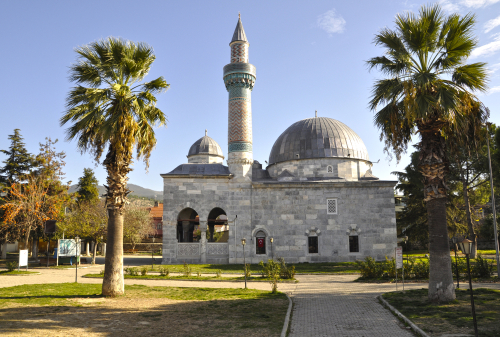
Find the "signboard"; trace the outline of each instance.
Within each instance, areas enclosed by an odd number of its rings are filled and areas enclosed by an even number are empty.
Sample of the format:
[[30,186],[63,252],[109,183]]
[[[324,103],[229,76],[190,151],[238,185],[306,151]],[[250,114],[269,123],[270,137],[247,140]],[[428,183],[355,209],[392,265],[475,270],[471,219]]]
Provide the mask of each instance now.
[[18,266],[21,267],[28,267],[28,250],[19,250],[19,262]]
[[403,247],[399,247],[401,246],[397,247],[396,248],[396,268],[398,269],[403,268]]
[[[60,239],[59,242],[58,256],[62,257],[69,256],[74,256],[81,255],[81,249],[80,245],[77,245],[74,239]],[[77,251],[78,248],[78,253]]]

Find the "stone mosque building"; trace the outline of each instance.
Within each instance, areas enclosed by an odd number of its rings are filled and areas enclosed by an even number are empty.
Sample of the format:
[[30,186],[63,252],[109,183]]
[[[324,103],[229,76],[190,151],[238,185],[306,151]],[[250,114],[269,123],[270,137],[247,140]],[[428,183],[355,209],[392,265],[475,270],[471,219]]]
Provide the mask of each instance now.
[[[217,142],[206,134],[191,146],[187,155],[188,163],[177,166],[173,171],[162,175],[164,184],[163,231],[163,263],[242,263],[244,249],[247,262],[255,263],[272,258],[284,257],[287,262],[334,262],[351,261],[369,256],[380,259],[393,254],[397,239],[394,194],[395,181],[381,181],[372,174],[372,165],[362,139],[346,125],[337,120],[323,117],[308,118],[294,123],[280,135],[272,147],[266,169],[252,157],[252,124],[251,93],[256,80],[256,67],[249,63],[249,45],[240,18],[230,43],[231,61],[223,69],[223,80],[229,94],[228,115],[228,149],[227,166],[223,165],[225,156]],[[242,238],[246,238],[246,245],[242,246]]]

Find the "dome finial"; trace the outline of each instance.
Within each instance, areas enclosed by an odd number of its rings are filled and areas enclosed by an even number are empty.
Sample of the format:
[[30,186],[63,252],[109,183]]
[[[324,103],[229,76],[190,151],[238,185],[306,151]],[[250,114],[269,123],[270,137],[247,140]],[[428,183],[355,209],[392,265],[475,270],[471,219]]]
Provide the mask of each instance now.
[[208,132],[206,128],[205,130],[205,136],[209,135],[208,134]]
[[241,15],[239,11],[238,17],[239,15],[239,19],[241,19]]
[[317,119],[317,110],[315,110],[315,116]]

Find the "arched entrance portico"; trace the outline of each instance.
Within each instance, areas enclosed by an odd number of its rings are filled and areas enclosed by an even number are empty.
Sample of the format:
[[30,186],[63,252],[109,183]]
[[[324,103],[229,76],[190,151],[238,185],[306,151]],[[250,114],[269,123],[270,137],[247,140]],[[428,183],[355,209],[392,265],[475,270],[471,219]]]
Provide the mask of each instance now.
[[197,242],[200,240],[199,229],[199,218],[198,214],[194,209],[190,208],[184,208],[179,214],[177,220],[177,242]]

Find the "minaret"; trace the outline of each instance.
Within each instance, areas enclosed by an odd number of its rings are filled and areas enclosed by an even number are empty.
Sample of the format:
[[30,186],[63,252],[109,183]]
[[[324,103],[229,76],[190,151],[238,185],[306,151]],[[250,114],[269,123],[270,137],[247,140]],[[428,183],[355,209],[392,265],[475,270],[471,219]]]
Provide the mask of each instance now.
[[256,78],[256,68],[252,64],[248,63],[248,54],[249,44],[246,37],[240,17],[230,43],[231,53],[231,63],[223,67],[223,79],[229,94],[228,115],[228,166],[236,181],[250,181],[252,177],[252,166],[253,162],[252,147],[252,125],[251,94]]

